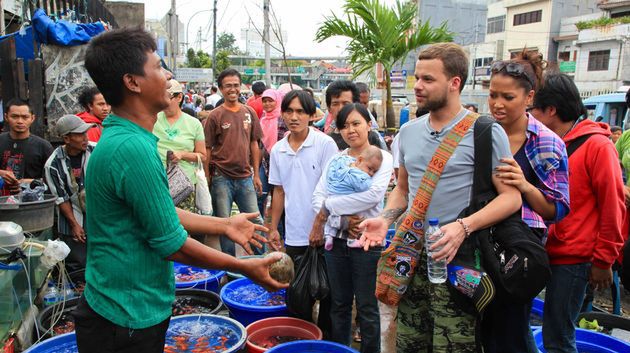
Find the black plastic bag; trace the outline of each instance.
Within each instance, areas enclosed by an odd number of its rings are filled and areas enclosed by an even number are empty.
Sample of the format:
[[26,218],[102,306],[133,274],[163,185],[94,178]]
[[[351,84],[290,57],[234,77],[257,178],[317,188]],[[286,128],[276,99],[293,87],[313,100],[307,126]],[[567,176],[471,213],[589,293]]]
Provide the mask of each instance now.
[[291,283],[287,292],[287,306],[290,311],[300,318],[308,321],[312,321],[312,309],[313,305],[316,300],[321,300],[327,297],[330,291],[326,270],[325,260],[322,252],[316,248],[309,246],[306,252],[300,262],[294,279]]

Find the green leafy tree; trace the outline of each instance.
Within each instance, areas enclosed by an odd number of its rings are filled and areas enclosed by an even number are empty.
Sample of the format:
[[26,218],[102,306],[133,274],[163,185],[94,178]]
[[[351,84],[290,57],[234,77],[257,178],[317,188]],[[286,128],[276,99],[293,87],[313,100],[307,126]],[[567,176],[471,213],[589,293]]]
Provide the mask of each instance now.
[[212,68],[212,60],[209,54],[204,52],[200,50],[195,52],[192,48],[188,48],[186,55],[188,64],[187,67],[196,68]]
[[231,62],[230,61],[229,57],[230,53],[226,51],[218,51],[216,55],[216,68],[214,71],[216,76],[217,75],[222,71],[230,67]]
[[216,48],[217,53],[222,51],[226,51],[230,55],[239,54],[239,49],[236,44],[236,40],[235,36],[231,33],[227,32],[223,32],[217,37]]
[[349,53],[349,61],[355,78],[365,72],[372,72],[378,63],[382,64],[384,73],[387,94],[386,107],[386,124],[389,129],[395,127],[395,119],[391,93],[391,70],[394,64],[404,59],[409,52],[425,44],[448,41],[452,40],[452,33],[448,31],[445,23],[438,27],[431,27],[428,22],[416,24],[417,7],[415,2],[403,2],[397,0],[395,6],[391,8],[383,4],[378,0],[346,0],[343,10],[345,16],[341,18],[334,14],[325,18],[324,22],[319,28],[316,35],[316,40],[320,42],[335,36],[342,36],[350,39],[347,49]]

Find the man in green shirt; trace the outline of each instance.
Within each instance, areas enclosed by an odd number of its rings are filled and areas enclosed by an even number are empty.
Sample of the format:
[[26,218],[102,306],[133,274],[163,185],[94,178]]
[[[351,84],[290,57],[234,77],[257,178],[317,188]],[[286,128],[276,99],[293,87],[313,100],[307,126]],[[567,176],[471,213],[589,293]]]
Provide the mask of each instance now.
[[170,97],[168,93],[170,74],[163,69],[152,36],[140,28],[126,28],[107,32],[93,39],[86,50],[85,65],[91,77],[112,108],[112,114],[105,120],[102,138],[93,153],[86,172],[87,226],[89,230],[85,291],[74,313],[79,352],[162,352],[174,297],[173,261],[209,268],[220,268],[242,273],[271,291],[288,286],[272,280],[267,269],[277,258],[239,260],[205,246],[187,236],[187,232],[202,234],[224,234],[251,252],[250,244],[260,247],[266,240],[254,232],[267,229],[248,221],[258,214],[243,214],[226,219],[203,216],[176,209],[170,197],[166,175],[157,151],[157,139],[152,133],[157,113],[168,106]]

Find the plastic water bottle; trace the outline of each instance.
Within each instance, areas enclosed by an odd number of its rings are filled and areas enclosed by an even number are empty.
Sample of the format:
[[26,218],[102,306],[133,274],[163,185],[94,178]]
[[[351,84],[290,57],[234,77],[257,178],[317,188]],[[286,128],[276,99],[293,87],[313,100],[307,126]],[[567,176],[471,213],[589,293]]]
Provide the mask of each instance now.
[[64,291],[65,299],[68,300],[72,298],[76,297],[76,293],[70,283],[66,282],[65,284]]
[[59,292],[56,287],[54,283],[52,281],[48,281],[48,286],[44,294],[43,299],[43,303],[45,307],[51,306],[59,302],[60,297]]
[[[427,270],[428,278],[431,283],[444,283],[447,278],[447,264],[445,260],[439,261],[435,261],[432,257],[433,252],[429,249],[433,244],[440,240],[443,235],[440,230],[439,221],[436,217],[429,219],[429,227],[426,231],[425,236],[425,244],[427,252]],[[433,250],[434,252],[439,251],[441,248]]]

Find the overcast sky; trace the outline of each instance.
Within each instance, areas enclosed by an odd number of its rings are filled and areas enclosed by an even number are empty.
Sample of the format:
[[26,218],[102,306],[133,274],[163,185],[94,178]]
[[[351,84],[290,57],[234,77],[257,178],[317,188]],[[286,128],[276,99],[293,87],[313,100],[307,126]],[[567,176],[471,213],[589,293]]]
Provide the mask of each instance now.
[[[346,41],[339,37],[327,40],[322,43],[316,43],[314,38],[317,29],[327,15],[334,11],[337,15],[341,14],[342,0],[271,0],[271,4],[281,24],[283,30],[287,31],[288,37],[286,44],[288,54],[304,56],[342,56]],[[249,16],[262,29],[263,19],[262,8],[263,0],[218,0],[217,13],[217,33],[226,32],[233,33],[240,48],[244,50],[245,44],[240,38],[240,29],[248,26]],[[201,26],[202,36],[208,40],[202,43],[202,49],[209,52],[212,47],[212,12],[213,0],[176,0],[176,11],[185,27],[190,21],[188,42],[194,43]],[[150,19],[160,19],[167,13],[170,7],[171,0],[153,0],[149,1],[131,0],[135,2],[145,2],[145,18]],[[384,0],[385,3],[394,3],[394,0]],[[197,11],[199,13],[190,19]]]

